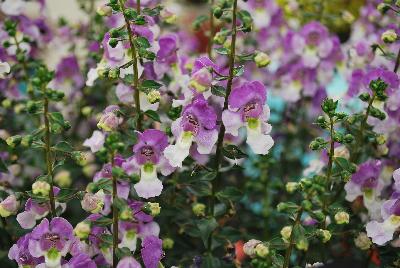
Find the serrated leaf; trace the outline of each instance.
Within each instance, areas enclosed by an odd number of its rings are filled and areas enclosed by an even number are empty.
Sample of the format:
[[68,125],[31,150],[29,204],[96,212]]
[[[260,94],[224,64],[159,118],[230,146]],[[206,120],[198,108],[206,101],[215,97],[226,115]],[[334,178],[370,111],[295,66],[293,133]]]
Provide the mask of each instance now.
[[211,233],[218,227],[218,223],[216,222],[215,218],[210,218],[208,219],[203,219],[199,220],[196,222],[196,226],[198,229],[200,233],[200,236],[202,240],[205,247],[207,247],[208,239]]
[[217,96],[224,97],[226,96],[226,89],[222,86],[217,85],[213,85],[211,88],[212,95],[213,94]]
[[106,227],[111,225],[112,223],[112,219],[102,216],[103,217],[101,217],[96,220],[92,222],[93,224],[94,225],[102,227]]
[[225,187],[223,190],[216,193],[216,196],[219,200],[224,201],[239,201],[242,197],[243,195],[241,191],[237,188],[232,186],[227,186],[229,187]]
[[158,113],[152,110],[149,110],[143,113],[155,121],[160,122],[161,124],[161,120]]

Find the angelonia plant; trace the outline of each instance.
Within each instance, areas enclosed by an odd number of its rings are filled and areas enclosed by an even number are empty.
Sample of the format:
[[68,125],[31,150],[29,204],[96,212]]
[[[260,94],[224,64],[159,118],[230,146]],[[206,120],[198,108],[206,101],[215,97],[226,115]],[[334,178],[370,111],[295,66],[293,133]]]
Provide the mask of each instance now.
[[77,0],[83,19],[78,21],[52,15],[50,0],[4,0],[0,4],[0,177],[0,265],[7,267],[71,268],[250,267],[262,268],[317,267],[400,267],[400,160],[400,81],[398,75],[400,64],[400,0],[368,0],[350,4],[344,1],[216,0],[197,4],[165,0]]

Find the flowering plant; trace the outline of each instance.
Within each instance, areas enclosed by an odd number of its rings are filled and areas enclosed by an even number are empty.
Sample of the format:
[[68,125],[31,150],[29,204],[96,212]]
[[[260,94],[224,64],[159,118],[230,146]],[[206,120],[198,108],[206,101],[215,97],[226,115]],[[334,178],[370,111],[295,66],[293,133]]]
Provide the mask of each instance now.
[[370,0],[349,6],[338,0],[337,6],[321,1],[290,1],[222,0],[199,4],[199,10],[172,1],[136,0],[79,1],[84,20],[78,22],[50,16],[51,0],[6,0],[1,2],[0,43],[0,123],[0,264],[6,267],[78,268],[83,267],[149,268],[168,267],[275,267],[341,267],[348,264],[363,267],[399,267],[400,193],[400,100],[399,1]]

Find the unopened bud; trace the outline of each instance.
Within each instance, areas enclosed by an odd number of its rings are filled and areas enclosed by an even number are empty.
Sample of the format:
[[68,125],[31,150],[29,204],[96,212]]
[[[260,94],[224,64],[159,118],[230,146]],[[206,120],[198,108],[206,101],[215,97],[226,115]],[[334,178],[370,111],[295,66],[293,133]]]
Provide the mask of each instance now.
[[261,52],[257,52],[254,58],[254,60],[258,68],[260,68],[268,66],[271,62],[271,60],[269,56],[265,53]]
[[91,231],[91,227],[90,224],[84,221],[79,223],[78,223],[74,229],[74,233],[79,239],[83,240],[87,238],[88,238],[89,235]]
[[197,203],[192,206],[192,210],[195,215],[199,217],[201,217],[205,216],[205,212],[206,206],[204,204],[200,203]]
[[396,41],[398,37],[395,31],[393,30],[388,30],[383,33],[382,32],[381,39],[382,41],[386,43],[392,43]]
[[337,224],[348,224],[349,222],[350,217],[348,213],[343,211],[336,213],[334,217]]

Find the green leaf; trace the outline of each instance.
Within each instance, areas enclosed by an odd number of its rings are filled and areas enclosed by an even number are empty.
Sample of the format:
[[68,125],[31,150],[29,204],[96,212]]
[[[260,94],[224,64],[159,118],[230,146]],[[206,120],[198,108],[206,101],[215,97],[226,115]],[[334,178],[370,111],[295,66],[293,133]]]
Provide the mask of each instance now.
[[204,263],[203,262],[202,268],[204,264],[204,266],[206,268],[214,268],[221,267],[221,263],[219,259],[213,256],[208,254],[208,255],[204,257]]
[[163,9],[162,6],[157,6],[153,8],[147,8],[147,7],[142,10],[143,15],[144,14],[152,17],[157,16],[159,15],[161,10]]
[[75,197],[77,198],[78,197],[77,193],[80,191],[69,189],[61,189],[59,193],[57,194],[56,199],[58,202],[63,203],[64,203],[71,200],[71,199]]
[[137,47],[143,48],[146,49],[151,47],[149,46],[151,46],[149,42],[145,37],[140,36],[135,38],[135,42]]
[[229,49],[222,47],[218,47],[220,48],[216,48],[215,51],[217,54],[224,55],[228,55],[229,53]]
[[271,258],[272,262],[272,267],[275,268],[282,268],[284,264],[284,257],[282,255],[275,253],[276,254],[272,254]]
[[72,146],[72,145],[65,141],[61,141],[59,142],[52,148],[58,151],[68,153],[73,151],[74,150]]
[[211,218],[207,219],[201,219],[196,222],[196,226],[198,229],[200,233],[200,236],[202,240],[205,247],[207,247],[208,239],[211,233],[218,227],[218,223],[216,222],[215,218]]
[[161,122],[161,121],[158,113],[152,110],[147,110],[147,111],[143,113],[155,121],[162,123]]
[[244,71],[244,66],[242,65],[240,66],[238,66],[234,68],[233,72],[234,76],[239,76],[243,75]]
[[192,26],[195,30],[199,30],[200,27],[202,23],[208,20],[208,16],[206,15],[202,15],[200,16],[199,16],[193,21]]
[[97,226],[104,227],[110,226],[112,223],[112,219],[102,216],[103,217],[101,217],[94,221],[92,223]]
[[234,159],[239,159],[247,157],[247,154],[246,154],[240,150],[237,146],[231,144],[223,147],[223,155],[228,158],[231,159],[236,160]]
[[225,187],[223,190],[216,193],[216,196],[219,200],[224,201],[239,201],[242,197],[243,195],[241,191],[237,188],[232,186],[227,186],[229,187]]
[[217,96],[224,97],[226,96],[226,89],[222,86],[217,85],[213,85],[211,88],[212,95],[213,94]]
[[143,88],[152,89],[157,90],[158,89],[163,85],[153,80],[145,80],[141,83],[140,87]]
[[4,173],[8,173],[8,169],[3,160],[3,159],[0,158],[0,172]]
[[127,202],[123,199],[118,197],[117,196],[114,200],[113,206],[119,210],[119,211],[123,211],[128,206]]

